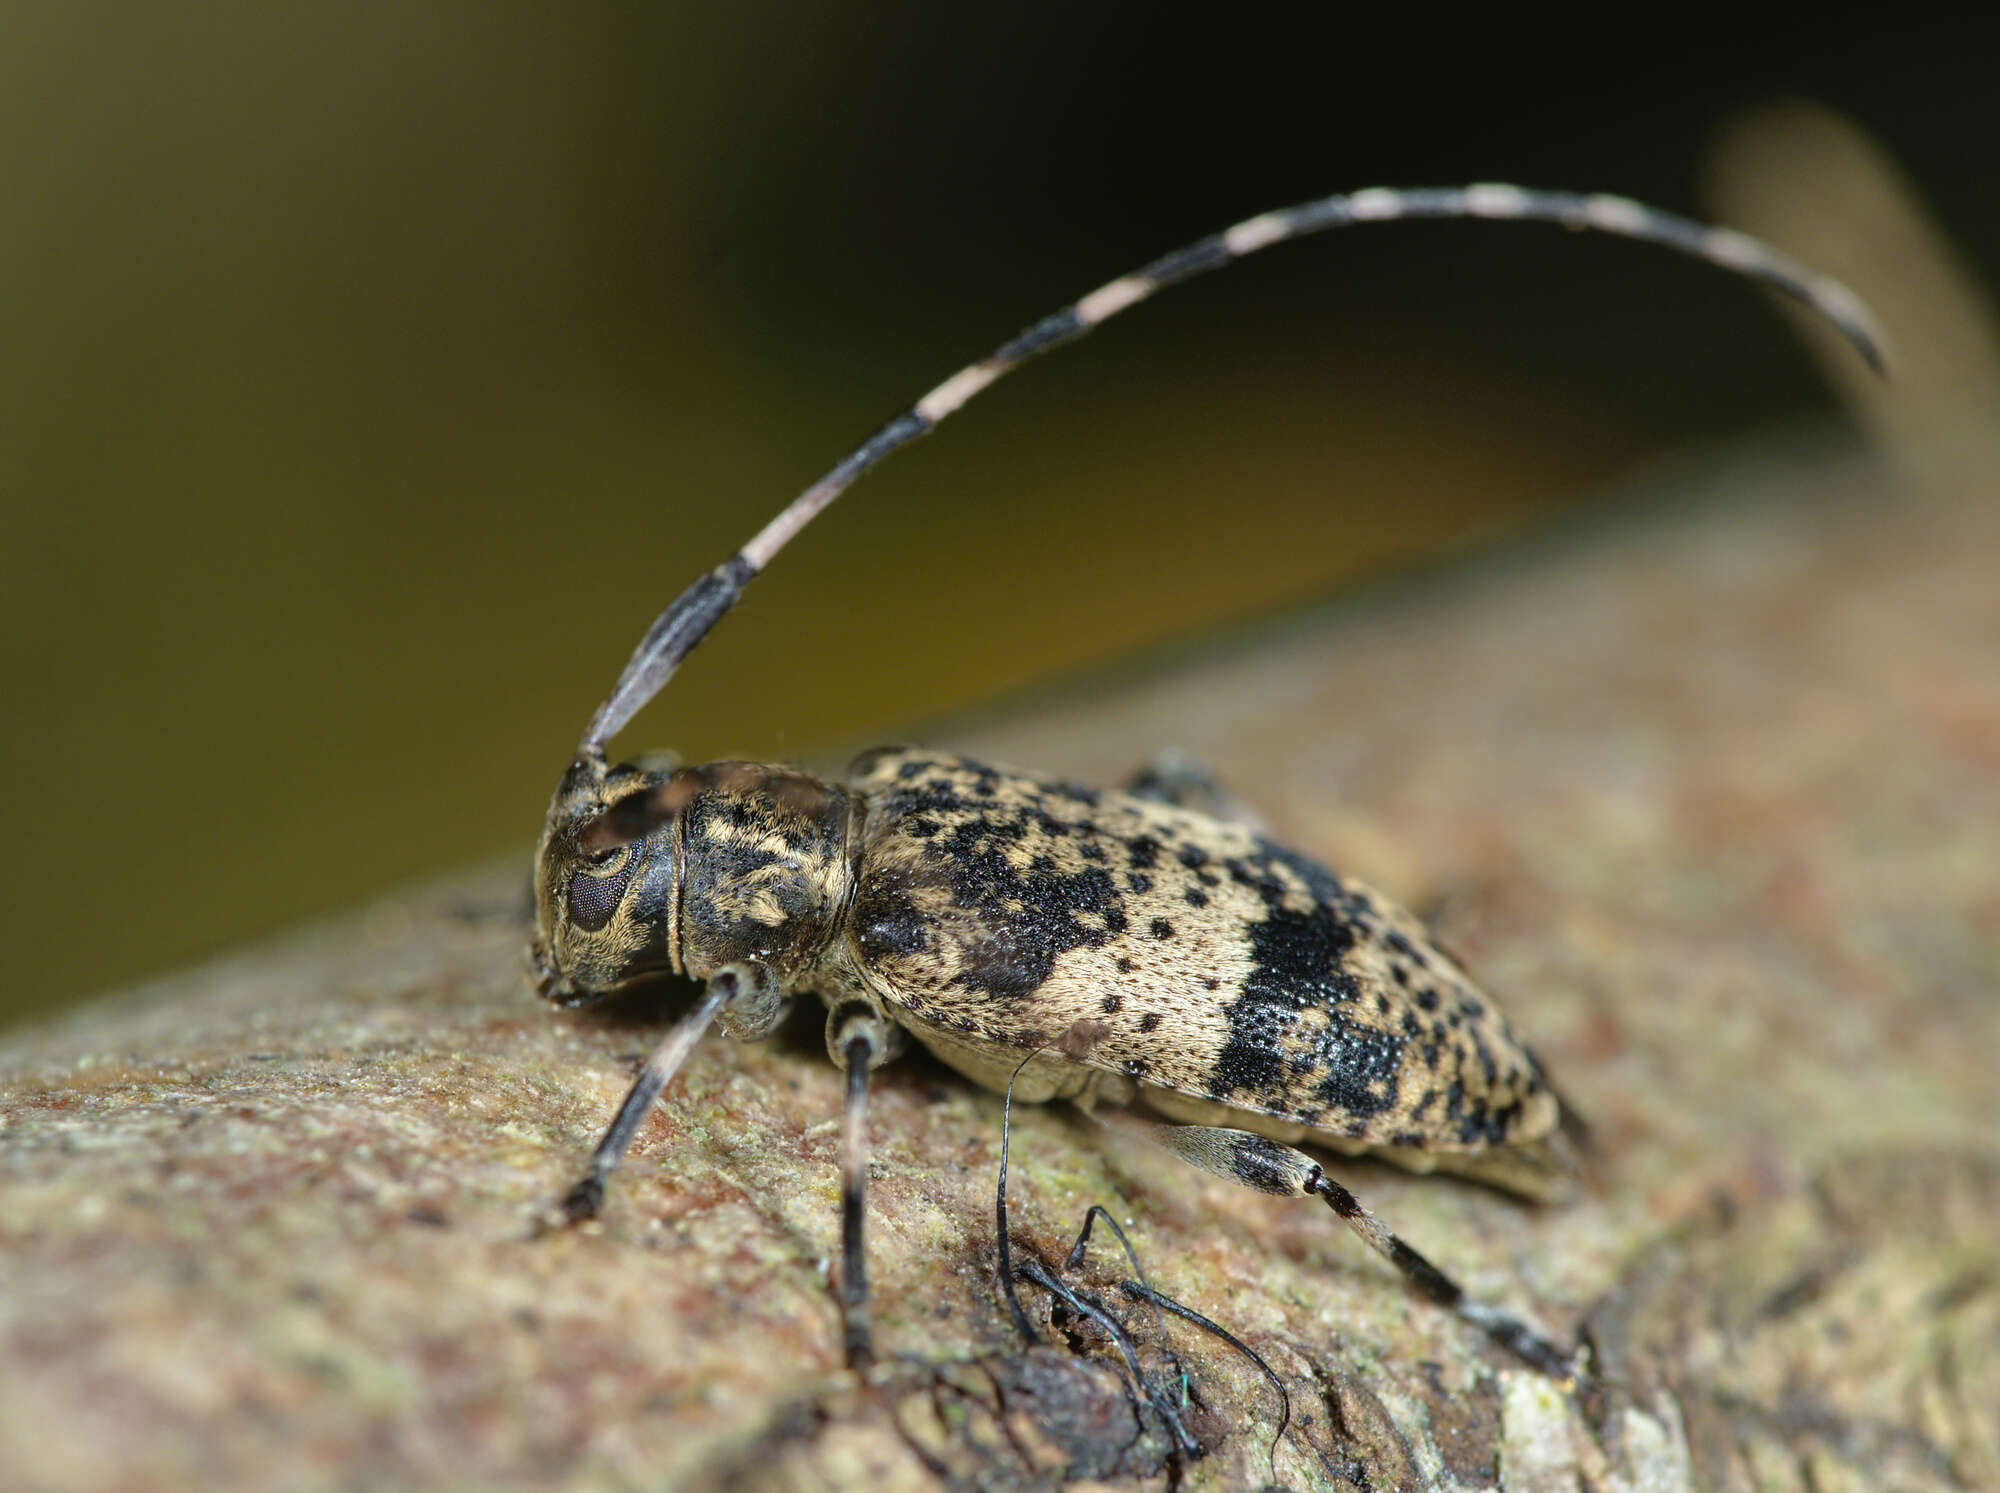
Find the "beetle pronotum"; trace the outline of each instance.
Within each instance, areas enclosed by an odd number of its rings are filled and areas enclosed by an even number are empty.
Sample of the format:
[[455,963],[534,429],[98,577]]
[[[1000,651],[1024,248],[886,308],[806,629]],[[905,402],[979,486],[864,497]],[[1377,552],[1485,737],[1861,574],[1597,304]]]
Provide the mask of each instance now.
[[1534,1198],[1558,1195],[1571,1174],[1561,1105],[1534,1057],[1490,1000],[1407,912],[1240,822],[1192,808],[1189,783],[1153,775],[1124,793],[1089,789],[916,749],[866,752],[841,785],[777,764],[725,762],[661,772],[608,763],[605,747],[793,536],[865,471],[1031,357],[1079,336],[1168,286],[1279,243],[1336,227],[1426,217],[1550,222],[1660,244],[1778,288],[1827,317],[1877,369],[1880,341],[1856,297],[1758,241],[1617,197],[1478,186],[1360,191],[1257,215],[1107,283],[947,378],[831,468],[722,565],[695,580],[653,623],[586,731],[551,803],[538,853],[532,978],[544,997],[574,1006],[641,977],[671,972],[706,984],[704,995],[646,1062],[561,1211],[570,1221],[592,1216],[639,1123],[713,1021],[739,1040],[768,1036],[797,992],[825,999],[829,1054],[845,1071],[840,1295],[849,1363],[871,1360],[863,1239],[869,1071],[898,1053],[907,1033],[970,1078],[1025,1100],[1140,1105],[1161,1119],[1152,1136],[1188,1163],[1268,1193],[1320,1198],[1427,1298],[1453,1310],[1531,1366],[1567,1378],[1572,1355],[1512,1316],[1475,1301],[1359,1203],[1297,1144],[1467,1175]]

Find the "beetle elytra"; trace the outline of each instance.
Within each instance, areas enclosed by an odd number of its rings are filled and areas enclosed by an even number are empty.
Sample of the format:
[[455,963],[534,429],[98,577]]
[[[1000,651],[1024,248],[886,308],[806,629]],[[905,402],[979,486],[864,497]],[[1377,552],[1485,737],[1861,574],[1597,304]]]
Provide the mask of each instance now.
[[1776,287],[1824,315],[1878,368],[1879,342],[1857,298],[1757,241],[1619,198],[1482,186],[1341,194],[1250,218],[1105,284],[940,383],[806,490],[724,564],[695,580],[654,622],[586,731],[550,805],[537,859],[532,981],[547,999],[577,1005],[642,977],[671,972],[705,984],[705,994],[647,1061],[561,1211],[570,1221],[591,1216],[643,1117],[712,1022],[746,1041],[770,1034],[797,993],[824,999],[829,1054],[846,1071],[840,1293],[849,1363],[871,1360],[864,1245],[868,1075],[913,1037],[954,1069],[1023,1100],[1135,1106],[1151,1113],[1158,1142],[1190,1164],[1264,1192],[1321,1199],[1415,1287],[1536,1368],[1569,1379],[1573,1355],[1521,1320],[1476,1301],[1375,1217],[1302,1146],[1463,1174],[1535,1199],[1560,1196],[1572,1173],[1562,1105],[1538,1062],[1489,998],[1413,917],[1367,887],[1194,802],[1201,786],[1168,772],[1110,792],[913,748],[869,751],[838,784],[776,763],[723,762],[663,771],[610,762],[604,749],[787,542],[877,460],[931,428],[1023,361],[1086,332],[1167,286],[1281,242],[1336,227],[1431,216],[1543,221],[1660,244]]

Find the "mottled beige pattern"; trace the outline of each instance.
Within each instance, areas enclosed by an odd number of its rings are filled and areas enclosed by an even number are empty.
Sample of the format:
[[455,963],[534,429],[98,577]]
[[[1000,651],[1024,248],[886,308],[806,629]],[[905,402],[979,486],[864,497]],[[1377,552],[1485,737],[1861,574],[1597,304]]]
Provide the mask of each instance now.
[[[1071,798],[1062,784],[915,749],[870,754],[868,773],[853,785],[870,808],[847,946],[894,1014],[955,1066],[959,1044],[980,1052],[978,1079],[1001,1082],[1026,1055],[1084,1027],[1091,1033],[1067,1061],[1132,1080],[1185,1118],[1240,1126],[1286,1141],[1355,1141],[1408,1153],[1487,1150],[1492,1142],[1461,1131],[1460,1107],[1501,1116],[1507,1141],[1538,1142],[1557,1126],[1558,1104],[1499,1012],[1411,916],[1356,881],[1339,883],[1347,914],[1321,905],[1296,865],[1272,858],[1249,828],[1110,790]],[[1284,1060],[1274,1082],[1211,1102],[1234,1031],[1229,1013],[1258,969],[1252,937],[1270,913],[1262,896],[1231,878],[1231,868],[1247,866],[1280,885],[1284,913],[1319,918],[1356,941],[1323,969],[1352,986],[1338,1007],[1313,1003],[1300,1012],[1275,1049]],[[984,985],[997,966],[1003,977],[1046,942],[1032,910],[1005,896],[988,909],[969,908],[954,882],[981,875],[982,856],[1003,862],[1014,877],[1106,877],[1112,895],[1078,916],[1087,941],[1057,953],[1034,988],[996,997]],[[1342,1049],[1325,1040],[1336,1019],[1360,1042],[1385,1039],[1401,1045],[1397,1067],[1364,1086],[1375,1111],[1344,1110],[1316,1093]],[[868,915],[903,919],[922,940],[911,948],[871,947]],[[910,789],[944,805],[899,809],[897,790]],[[1490,1079],[1481,1055],[1498,1064]]]

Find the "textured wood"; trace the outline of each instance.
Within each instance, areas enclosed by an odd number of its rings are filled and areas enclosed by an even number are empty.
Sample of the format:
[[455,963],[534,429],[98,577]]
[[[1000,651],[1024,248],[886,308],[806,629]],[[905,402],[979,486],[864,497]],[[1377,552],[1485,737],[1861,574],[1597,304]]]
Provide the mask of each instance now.
[[[1774,452],[1678,479],[1616,518],[1458,562],[1336,605],[929,734],[934,743],[1102,782],[1167,744],[1203,757],[1288,839],[1429,912],[1597,1128],[1592,1181],[1577,1204],[1539,1210],[1466,1185],[1343,1164],[1354,1190],[1473,1289],[1562,1333],[1585,1330],[1619,1389],[1591,1408],[1505,1360],[1470,1329],[1414,1298],[1321,1208],[1242,1193],[1052,1110],[1017,1115],[1013,1195],[1025,1244],[1057,1259],[1087,1203],[1112,1204],[1160,1287],[1230,1326],[1284,1377],[1294,1409],[1276,1471],[1293,1488],[2000,1487],[2000,1097],[2000,510],[1976,488],[1900,492],[1849,459]],[[1018,1353],[990,1283],[998,1103],[920,1059],[881,1073],[872,1258],[885,1370],[865,1386],[843,1373],[827,1264],[836,1247],[836,1083],[812,1018],[760,1048],[711,1042],[645,1129],[600,1228],[537,1239],[529,1217],[571,1177],[664,1016],[663,1001],[595,1015],[540,1010],[522,987],[523,864],[388,896],[359,914],[14,1036],[0,1061],[0,1454],[8,1488],[901,1487],[1165,1483],[1168,1441],[1136,1421],[1101,1339]],[[1188,1486],[1241,1487],[1265,1478],[1276,1398],[1235,1355],[1175,1325],[1198,1399]],[[1118,1261],[1103,1249],[1080,1279],[1112,1296]],[[1158,1327],[1127,1308],[1132,1331],[1157,1366]]]

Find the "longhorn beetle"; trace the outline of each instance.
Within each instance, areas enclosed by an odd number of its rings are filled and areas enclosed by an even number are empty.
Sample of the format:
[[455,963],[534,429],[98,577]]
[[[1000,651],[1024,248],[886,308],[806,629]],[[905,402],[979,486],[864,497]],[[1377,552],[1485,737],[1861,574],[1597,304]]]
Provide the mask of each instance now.
[[835,465],[722,565],[695,580],[651,625],[586,732],[551,801],[537,856],[531,979],[543,997],[574,1007],[642,977],[671,972],[705,984],[705,994],[647,1060],[558,1216],[590,1218],[642,1119],[712,1022],[742,1041],[770,1035],[796,993],[817,993],[828,1007],[827,1050],[845,1074],[840,1298],[848,1363],[872,1360],[863,1242],[869,1073],[901,1050],[907,1034],[974,1081],[1024,1100],[1139,1105],[1163,1121],[1152,1134],[1185,1162],[1268,1193],[1321,1199],[1425,1297],[1456,1312],[1531,1366],[1569,1380],[1571,1355],[1525,1323],[1475,1300],[1383,1224],[1297,1144],[1463,1174],[1535,1199],[1560,1196],[1573,1174],[1561,1104],[1534,1056],[1491,1001],[1413,917],[1368,888],[1191,801],[1188,782],[1155,774],[1120,793],[916,749],[868,751],[837,784],[784,765],[730,761],[664,771],[608,762],[605,747],[793,536],[878,460],[928,431],[1006,373],[1174,284],[1276,244],[1338,227],[1421,217],[1541,221],[1655,243],[1774,286],[1827,317],[1878,371],[1882,354],[1867,311],[1852,293],[1756,240],[1617,197],[1487,186],[1340,194],[1254,216],[1105,284],[947,378]]

